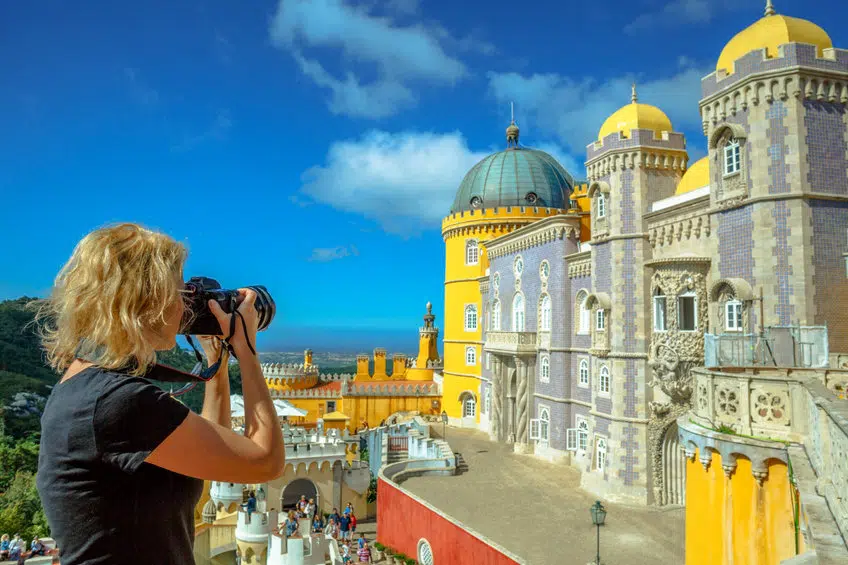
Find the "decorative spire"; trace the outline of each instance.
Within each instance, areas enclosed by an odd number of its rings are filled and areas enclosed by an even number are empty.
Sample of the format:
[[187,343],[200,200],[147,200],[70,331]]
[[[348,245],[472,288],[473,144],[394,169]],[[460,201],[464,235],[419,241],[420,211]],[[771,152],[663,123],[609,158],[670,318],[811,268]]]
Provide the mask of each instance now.
[[633,84],[632,82],[631,95],[631,103],[636,103],[638,99],[637,94],[635,81]]
[[773,6],[772,0],[766,0],[766,6],[764,14],[766,16],[771,16],[776,14],[776,12]]
[[518,147],[519,129],[514,120],[514,105],[511,101],[510,105],[511,107],[511,124],[507,127],[506,132],[507,142],[508,148],[513,147]]

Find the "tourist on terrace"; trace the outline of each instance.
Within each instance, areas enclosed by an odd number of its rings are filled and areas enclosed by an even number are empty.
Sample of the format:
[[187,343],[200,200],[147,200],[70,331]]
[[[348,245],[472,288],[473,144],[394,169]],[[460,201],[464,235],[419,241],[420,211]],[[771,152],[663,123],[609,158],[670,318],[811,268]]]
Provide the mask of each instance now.
[[250,491],[247,502],[241,506],[246,509],[247,517],[247,523],[250,524],[251,514],[256,511],[257,504],[257,500],[254,492]]
[[35,537],[31,543],[31,548],[30,557],[37,556],[42,556],[46,554],[46,549],[41,541],[38,537]]
[[340,516],[337,508],[334,507],[332,512],[329,517],[334,519],[337,524],[340,520]]
[[342,542],[341,548],[342,563],[346,564],[351,562],[350,549],[349,543],[346,540]]
[[321,533],[324,528],[324,523],[323,518],[320,512],[316,514],[312,523],[312,529],[313,533]]
[[357,520],[355,515],[352,510],[349,515],[350,521],[350,528],[348,534],[348,539],[353,541],[353,536],[356,531],[357,524]]
[[287,537],[294,535],[297,531],[299,526],[298,522],[298,518],[295,511],[289,511],[287,518],[285,522],[285,533]]
[[0,538],[0,561],[9,559],[10,542],[9,534],[3,534]]
[[332,517],[330,517],[327,525],[324,531],[324,534],[329,536],[335,539],[339,539],[339,526],[337,521]]
[[367,544],[367,541],[364,533],[360,533],[360,536],[358,540],[358,547],[360,550],[363,546]]
[[370,547],[368,545],[366,541],[364,544],[360,546],[357,552],[359,559],[359,563],[372,563],[372,559]]
[[313,498],[310,498],[306,507],[306,517],[310,519],[311,520],[315,514],[316,510],[316,506],[315,502]]
[[344,511],[344,514],[349,514],[353,511],[353,507],[351,502],[348,502],[346,507]]
[[[198,336],[208,363],[218,370],[206,383],[202,412],[197,414],[145,377],[156,378],[156,352],[173,350],[187,310],[183,268],[187,255],[184,245],[169,236],[128,223],[98,229],[84,237],[58,275],[49,298],[35,303],[40,306],[36,319],[49,365],[62,376],[51,392],[43,412],[37,486],[51,532],[64,563],[193,563],[194,509],[203,491],[203,480],[251,484],[264,483],[281,475],[285,462],[285,447],[272,400],[255,350],[258,317],[253,290],[239,289],[240,301],[232,314],[226,314],[214,300],[205,305],[218,323],[222,338]],[[244,436],[231,429],[228,353],[236,355],[241,371],[245,411]],[[220,228],[228,222],[210,217]]]
[[351,523],[350,514],[346,513],[341,516],[339,522],[340,535],[343,540],[349,539],[350,527]]

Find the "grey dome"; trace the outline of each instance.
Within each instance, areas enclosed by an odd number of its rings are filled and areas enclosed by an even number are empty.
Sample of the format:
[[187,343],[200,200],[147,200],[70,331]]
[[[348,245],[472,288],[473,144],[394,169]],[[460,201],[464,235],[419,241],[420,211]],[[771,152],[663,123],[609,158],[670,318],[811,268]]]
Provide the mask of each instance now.
[[526,206],[545,207],[565,209],[569,208],[569,198],[574,185],[574,179],[551,155],[539,150],[522,147],[512,147],[506,150],[488,156],[475,165],[466,175],[459,188],[450,213],[479,209],[512,206]]

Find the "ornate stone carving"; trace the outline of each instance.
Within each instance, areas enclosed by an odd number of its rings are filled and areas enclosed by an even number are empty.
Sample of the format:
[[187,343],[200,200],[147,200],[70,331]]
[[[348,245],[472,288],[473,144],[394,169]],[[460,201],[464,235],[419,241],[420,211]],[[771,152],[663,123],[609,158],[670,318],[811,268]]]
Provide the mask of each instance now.
[[[648,423],[648,445],[652,463],[652,468],[659,471],[654,473],[653,487],[654,499],[657,504],[664,504],[663,496],[664,488],[664,473],[662,473],[662,445],[668,428],[683,414],[689,409],[687,405],[663,405],[660,412],[654,412]],[[695,454],[686,452],[687,457],[692,458]]]
[[491,433],[492,437],[499,440],[501,431],[502,404],[503,363],[495,356],[494,367],[494,373],[492,383],[492,415],[490,423]]
[[[671,346],[661,343],[656,343],[652,348],[651,356],[648,362],[653,371],[653,378],[648,384],[652,387],[659,387],[670,399],[672,404],[679,405],[688,405],[692,392],[692,377],[689,373],[688,367],[681,367],[680,357]],[[659,416],[668,412],[669,404],[652,401],[650,405],[653,412]]]
[[751,416],[754,421],[760,423],[775,423],[790,426],[789,413],[787,409],[788,398],[784,391],[769,390],[762,388],[757,388],[752,391],[751,396]]
[[518,374],[518,382],[516,400],[517,423],[516,438],[519,443],[527,443],[528,439],[528,428],[529,422],[527,402],[528,384],[528,374],[526,363],[520,360],[516,362]]
[[739,410],[739,399],[737,391],[733,389],[725,387],[717,387],[715,395],[715,402],[716,410],[720,416],[725,416],[733,421],[738,418]]

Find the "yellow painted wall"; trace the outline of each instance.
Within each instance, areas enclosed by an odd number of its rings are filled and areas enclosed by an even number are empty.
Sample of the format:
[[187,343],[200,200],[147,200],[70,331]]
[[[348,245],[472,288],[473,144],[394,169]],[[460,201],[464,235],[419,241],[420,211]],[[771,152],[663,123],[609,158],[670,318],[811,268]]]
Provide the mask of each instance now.
[[792,504],[794,492],[790,487],[787,465],[777,460],[769,461],[769,475],[760,488],[751,472],[751,462],[741,456],[737,458],[737,466],[729,480],[725,475],[720,454],[713,452],[709,469],[705,471],[696,452],[694,460],[687,460],[686,491],[686,565],[777,565],[783,560],[795,555],[795,534]]
[[345,414],[351,417],[349,424],[351,431],[365,419],[370,427],[376,427],[395,412],[404,411],[417,411],[423,414],[439,414],[441,403],[434,409],[432,403],[435,399],[438,403],[438,397],[398,397],[390,396],[384,397],[363,396],[345,398],[346,410]]
[[[296,479],[304,478],[310,480],[315,485],[319,495],[320,510],[329,514],[336,503],[333,499],[334,487],[334,475],[331,464],[324,462],[320,466],[316,463],[312,463],[308,466],[300,464],[296,467],[291,464],[287,464],[283,475],[268,484],[267,501],[268,508],[280,509],[280,502],[285,486]],[[358,519],[374,517],[368,514],[367,490],[360,495],[342,483],[342,503],[340,511],[348,501],[352,502]]]
[[[444,374],[442,407],[452,419],[461,417],[461,404],[459,397],[464,390],[472,391],[479,400],[479,386],[483,360],[481,341],[484,320],[482,301],[479,288],[479,277],[484,276],[489,263],[485,249],[480,245],[478,265],[465,265],[466,240],[475,239],[481,243],[508,233],[514,229],[540,219],[565,212],[553,209],[513,207],[481,210],[448,216],[442,223],[442,231],[445,238],[446,252],[444,343]],[[470,332],[465,331],[464,316],[466,304],[476,304],[478,311],[478,330]],[[477,347],[477,365],[466,366],[465,349],[469,344]],[[478,422],[480,411],[478,406],[475,417]],[[462,229],[459,233],[451,230]]]

